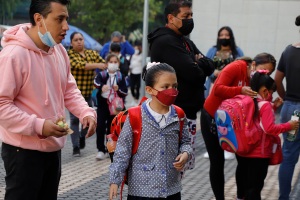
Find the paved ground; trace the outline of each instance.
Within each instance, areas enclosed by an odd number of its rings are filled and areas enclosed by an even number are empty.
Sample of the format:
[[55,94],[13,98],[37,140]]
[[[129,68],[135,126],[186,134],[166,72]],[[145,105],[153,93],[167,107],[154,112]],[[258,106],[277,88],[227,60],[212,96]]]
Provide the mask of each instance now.
[[[110,163],[109,159],[98,161],[95,158],[97,152],[96,148],[95,135],[88,139],[87,140],[87,146],[81,153],[81,157],[72,157],[72,147],[70,138],[68,138],[67,143],[62,152],[62,175],[59,190],[58,200],[104,200],[108,199],[108,167]],[[214,198],[210,185],[209,178],[209,160],[202,157],[202,156],[205,151],[205,146],[199,129],[197,135],[196,161],[196,165],[195,169],[188,171],[183,180],[182,200],[213,200]],[[268,174],[262,194],[262,199],[273,200],[278,199],[278,187],[277,174],[278,166],[270,166]],[[231,200],[235,199],[236,188],[235,183],[235,178],[236,160],[228,160],[225,164],[226,183],[225,187],[226,197],[227,200]],[[294,188],[292,195],[292,200],[300,199],[300,184],[298,180],[300,170],[300,166],[298,164],[295,171],[293,184]],[[1,158],[0,160],[0,199],[3,199],[5,190],[5,184],[4,180],[5,172],[3,168],[3,163]],[[125,188],[124,193],[127,193]],[[199,126],[199,121],[197,125]]]

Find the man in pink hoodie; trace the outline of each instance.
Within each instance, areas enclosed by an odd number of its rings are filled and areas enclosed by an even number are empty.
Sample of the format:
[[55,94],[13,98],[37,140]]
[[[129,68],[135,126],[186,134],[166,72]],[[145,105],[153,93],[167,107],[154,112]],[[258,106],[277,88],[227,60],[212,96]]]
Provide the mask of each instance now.
[[61,152],[66,140],[67,130],[55,124],[65,115],[65,107],[72,113],[79,118],[84,128],[88,126],[87,138],[95,133],[96,121],[96,112],[88,106],[76,85],[75,80],[70,72],[70,64],[66,50],[60,43],[64,38],[68,29],[67,21],[68,17],[67,7],[71,0],[32,0],[29,11],[31,24],[21,24],[13,27],[5,32],[1,42],[3,49],[0,55],[0,136],[2,143],[2,156],[6,173],[6,189],[5,200],[23,199],[38,200],[56,200],[61,172]]

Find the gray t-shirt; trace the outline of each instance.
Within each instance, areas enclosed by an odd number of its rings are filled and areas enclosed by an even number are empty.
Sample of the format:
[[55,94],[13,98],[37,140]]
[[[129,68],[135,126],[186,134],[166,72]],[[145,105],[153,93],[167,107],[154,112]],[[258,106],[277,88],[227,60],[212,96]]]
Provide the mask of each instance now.
[[284,73],[286,78],[286,93],[285,100],[296,101],[300,101],[300,48],[295,47],[289,44],[283,52],[279,61],[277,69],[278,70]]

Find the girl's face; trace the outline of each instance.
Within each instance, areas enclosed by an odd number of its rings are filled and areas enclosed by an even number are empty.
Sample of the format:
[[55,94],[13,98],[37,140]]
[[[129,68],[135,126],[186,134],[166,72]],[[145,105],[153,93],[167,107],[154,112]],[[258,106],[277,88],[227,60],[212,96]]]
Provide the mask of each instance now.
[[218,39],[230,39],[230,37],[229,32],[225,29],[223,29],[220,33],[218,37]]
[[120,64],[117,58],[118,57],[112,56],[114,57],[111,57],[109,61],[108,62],[108,63],[112,63],[120,65],[118,64]]
[[155,89],[159,91],[163,91],[162,90],[174,88],[177,89],[178,84],[177,82],[177,78],[175,73],[167,72],[162,72],[157,78],[156,76],[156,81],[153,87]]
[[84,39],[82,35],[78,33],[76,34],[75,34],[71,42],[71,44],[74,50],[78,52],[82,51],[84,48]]
[[273,90],[269,90],[264,86],[263,86],[259,89],[258,93],[262,98],[263,99],[267,101],[271,101],[270,102],[272,101]]

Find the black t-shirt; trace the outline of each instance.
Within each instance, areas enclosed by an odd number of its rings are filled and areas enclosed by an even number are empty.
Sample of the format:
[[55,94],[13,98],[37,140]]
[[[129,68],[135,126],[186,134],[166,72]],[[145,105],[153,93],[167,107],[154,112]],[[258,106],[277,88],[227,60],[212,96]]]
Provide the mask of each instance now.
[[277,69],[278,70],[284,73],[286,80],[286,95],[284,99],[286,100],[295,101],[300,101],[300,48],[297,48],[289,44],[283,52],[279,61]]

